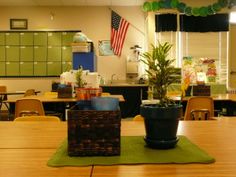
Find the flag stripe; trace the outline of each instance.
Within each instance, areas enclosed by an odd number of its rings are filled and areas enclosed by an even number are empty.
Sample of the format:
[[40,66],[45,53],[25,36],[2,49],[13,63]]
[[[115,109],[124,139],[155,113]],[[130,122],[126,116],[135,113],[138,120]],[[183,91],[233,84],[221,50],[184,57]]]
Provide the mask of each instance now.
[[119,16],[118,14],[113,11],[112,12],[112,22],[111,39],[111,46],[113,50],[114,54],[118,55],[119,57],[121,54],[122,50],[126,34],[129,26],[129,22],[128,22],[124,19]]

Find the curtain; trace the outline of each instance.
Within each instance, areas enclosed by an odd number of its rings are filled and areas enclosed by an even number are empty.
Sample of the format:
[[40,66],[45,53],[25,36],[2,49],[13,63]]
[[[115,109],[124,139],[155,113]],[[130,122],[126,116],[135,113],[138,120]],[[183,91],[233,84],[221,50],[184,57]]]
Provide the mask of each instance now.
[[175,14],[159,14],[161,15],[156,15],[155,18],[155,28],[156,26],[155,30],[156,32],[167,31],[177,31],[177,15]]
[[210,15],[206,17],[192,16],[180,15],[180,31],[189,32],[216,32],[225,31],[229,31],[229,18],[228,14],[217,14],[213,15]]

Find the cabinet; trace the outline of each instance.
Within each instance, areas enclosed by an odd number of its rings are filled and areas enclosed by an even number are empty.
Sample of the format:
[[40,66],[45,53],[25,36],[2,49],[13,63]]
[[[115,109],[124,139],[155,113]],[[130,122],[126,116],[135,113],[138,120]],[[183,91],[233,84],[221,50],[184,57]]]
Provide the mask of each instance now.
[[74,53],[73,54],[73,69],[76,70],[80,67],[78,66],[82,66],[84,70],[90,70],[90,72],[92,72],[96,71],[96,60],[94,54],[94,52],[90,52],[86,53],[84,52],[78,53],[80,52],[76,53],[78,52]]
[[140,85],[141,86],[101,86],[103,91],[104,92],[108,92],[112,94],[119,94],[124,96],[125,102],[120,102],[120,104],[121,114],[122,118],[133,117],[139,114],[140,112],[140,106],[143,99],[147,99],[147,94],[148,86],[144,86]]
[[80,30],[64,31],[25,31],[20,31],[0,31],[0,77],[9,76],[59,76],[63,71],[67,71],[72,68],[72,53],[71,44],[73,41],[73,37],[75,33],[80,32]]

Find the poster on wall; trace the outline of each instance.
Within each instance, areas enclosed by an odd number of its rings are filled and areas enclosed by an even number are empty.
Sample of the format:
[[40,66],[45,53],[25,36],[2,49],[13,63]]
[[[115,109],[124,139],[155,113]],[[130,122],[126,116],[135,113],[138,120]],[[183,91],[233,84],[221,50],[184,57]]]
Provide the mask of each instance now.
[[102,56],[109,56],[114,55],[114,54],[111,48],[110,41],[111,40],[100,40],[102,41],[98,41],[99,55]]

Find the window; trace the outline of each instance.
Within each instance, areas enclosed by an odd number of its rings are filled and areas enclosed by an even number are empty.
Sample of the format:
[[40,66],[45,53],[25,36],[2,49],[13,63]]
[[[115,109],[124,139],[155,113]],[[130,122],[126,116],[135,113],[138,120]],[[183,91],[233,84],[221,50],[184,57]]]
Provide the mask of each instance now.
[[[227,15],[222,15],[218,16],[219,14],[215,17],[210,16],[209,21],[215,21],[215,23],[206,25],[199,26],[197,22],[202,21],[198,19],[196,23],[195,22],[196,26],[192,26],[190,24],[196,17],[187,17],[185,21],[182,20],[180,23],[180,27],[181,31],[157,31],[155,36],[157,41],[164,42],[168,42],[174,45],[173,46],[169,57],[176,59],[175,67],[182,67],[182,74],[184,78],[186,73],[191,75],[191,82],[194,83],[196,82],[196,73],[201,71],[206,73],[207,82],[215,82],[225,84],[227,84],[228,62],[228,19]],[[222,26],[215,18],[222,18],[223,24]],[[199,31],[203,30],[205,32],[192,32],[191,30]],[[215,32],[208,31],[212,29]],[[196,27],[200,29],[196,30]]]

